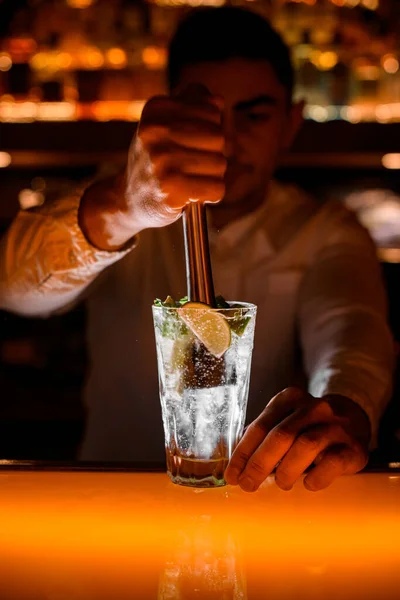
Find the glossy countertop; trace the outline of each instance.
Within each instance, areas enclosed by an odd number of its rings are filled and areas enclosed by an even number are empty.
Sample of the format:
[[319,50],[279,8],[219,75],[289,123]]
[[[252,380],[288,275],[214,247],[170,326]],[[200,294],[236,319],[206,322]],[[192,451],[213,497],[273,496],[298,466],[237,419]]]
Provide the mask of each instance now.
[[281,491],[270,477],[255,494],[248,494],[235,487],[212,489],[185,488],[172,484],[164,472],[10,469],[0,468],[0,600],[7,600],[176,600],[290,600],[348,600],[400,600],[400,472],[366,473],[341,478],[326,490],[316,493],[308,492],[299,481],[289,493]]

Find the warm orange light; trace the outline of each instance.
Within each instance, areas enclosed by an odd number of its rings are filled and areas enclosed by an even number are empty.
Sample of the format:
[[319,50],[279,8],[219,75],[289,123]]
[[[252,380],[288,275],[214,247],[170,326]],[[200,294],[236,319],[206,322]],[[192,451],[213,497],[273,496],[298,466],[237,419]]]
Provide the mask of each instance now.
[[[185,6],[185,5],[194,7],[203,6],[221,6],[225,4],[226,0],[150,0],[159,6],[169,6],[176,7]],[[300,0],[293,0],[298,1]]]
[[5,152],[0,152],[0,168],[5,168],[9,166],[11,164],[12,160],[11,156],[9,153]]
[[182,598],[189,600],[213,598],[235,600],[314,598],[329,600],[351,600],[363,598],[397,598],[400,585],[399,541],[400,537],[400,477],[398,473],[358,475],[339,479],[329,489],[316,493],[307,492],[299,481],[290,492],[282,492],[269,477],[256,494],[246,494],[237,488],[201,489],[182,488],[171,483],[165,474],[133,473],[4,471],[0,472],[0,503],[1,525],[0,565],[7,568],[7,576],[2,579],[3,598],[79,598],[161,600]]
[[338,56],[336,52],[332,51],[325,51],[323,52],[319,50],[313,50],[310,55],[310,60],[318,69],[323,70],[329,70],[333,68],[337,64],[338,60]]
[[76,8],[82,9],[86,8],[90,6],[94,3],[95,0],[67,0],[67,2],[71,7]]
[[400,169],[400,153],[387,153],[389,154],[385,154],[382,158],[382,164],[385,168],[390,169]]
[[26,210],[34,207],[42,205],[44,202],[44,196],[42,192],[29,189],[24,189],[19,192],[18,199],[20,206],[22,210]]
[[397,58],[393,55],[391,54],[387,54],[382,57],[381,63],[384,70],[389,74],[394,74],[398,72],[399,68],[399,62]]
[[128,107],[128,113],[130,120],[137,121],[139,121],[142,113],[145,103],[144,99],[139,101],[135,101],[131,102],[130,103]]
[[355,106],[346,106],[341,108],[340,114],[343,119],[355,124],[361,121],[362,117],[362,113],[359,107]]
[[4,52],[0,53],[0,71],[1,71],[5,72],[10,70],[12,66],[12,61],[11,56],[7,53],[2,53]]
[[97,69],[103,66],[104,62],[104,58],[102,52],[98,49],[94,47],[89,47],[82,53],[81,58],[83,64],[86,68]]
[[361,0],[363,6],[368,9],[371,10],[375,10],[378,8],[379,4],[379,0]]
[[355,73],[358,79],[368,81],[378,80],[380,76],[380,67],[376,65],[370,63],[364,59],[358,59],[354,61],[353,65],[355,69]]
[[0,103],[0,120],[6,122],[31,122],[35,120],[37,115],[37,104],[33,102],[18,102],[6,101]]
[[127,55],[125,51],[121,48],[110,48],[106,53],[106,58],[109,64],[115,67],[122,68],[126,66],[127,62]]
[[34,70],[38,70],[45,69],[49,64],[49,57],[48,53],[42,52],[36,53],[38,54],[33,55],[30,61],[31,66]]
[[329,117],[329,113],[327,107],[323,106],[315,105],[313,106],[309,106],[306,111],[308,115],[308,117],[315,121],[319,122],[323,122],[327,121]]
[[31,122],[36,120],[51,121],[68,121],[76,119],[76,105],[72,102],[22,102],[0,101],[0,121],[7,122]]
[[61,52],[56,55],[56,59],[58,67],[61,69],[68,69],[72,64],[72,55],[66,52]]
[[73,120],[75,116],[75,104],[67,102],[43,102],[37,104],[37,119],[47,121],[56,121]]
[[389,105],[378,105],[375,112],[377,121],[383,123],[389,122],[391,119],[392,113]]
[[35,40],[31,38],[11,38],[8,43],[8,50],[11,54],[16,56],[16,58],[29,55],[35,52],[37,48],[37,44]]
[[142,55],[142,59],[145,65],[150,69],[160,69],[165,67],[167,58],[167,53],[164,48],[152,46],[149,46],[143,49]]
[[[91,111],[92,115],[95,119],[100,121],[119,120],[130,120],[134,121],[138,119],[133,118],[131,105],[137,104],[126,101],[96,101],[91,106]],[[137,113],[134,111],[135,117]]]

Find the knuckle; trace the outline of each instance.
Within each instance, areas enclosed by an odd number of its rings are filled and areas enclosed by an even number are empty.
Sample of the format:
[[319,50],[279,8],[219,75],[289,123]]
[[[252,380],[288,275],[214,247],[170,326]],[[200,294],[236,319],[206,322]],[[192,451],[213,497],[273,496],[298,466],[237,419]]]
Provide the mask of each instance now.
[[320,443],[321,439],[319,435],[314,431],[310,430],[305,432],[297,439],[297,443],[301,450],[314,453],[318,452],[320,448]]
[[166,108],[171,105],[171,99],[166,95],[160,95],[162,94],[151,97],[146,103],[143,108],[142,114],[142,118],[146,118],[154,112],[159,112],[160,109]]
[[224,173],[227,168],[227,164],[228,162],[226,157],[221,153],[218,156],[217,154],[216,160],[219,166],[223,173]]
[[248,462],[250,455],[239,448],[235,451],[234,457],[235,461],[235,463],[245,464]]
[[289,401],[294,401],[298,402],[304,399],[306,395],[308,398],[308,394],[304,392],[301,388],[293,386],[284,389],[274,396],[269,402],[267,406],[273,404],[278,404]]
[[264,423],[263,419],[262,418],[258,418],[258,419],[252,422],[248,427],[248,432],[253,432],[258,435],[260,433],[265,436],[268,432],[268,429]]
[[225,139],[224,135],[217,133],[214,138],[215,140],[215,145],[217,150],[221,152],[223,152],[225,147]]
[[222,181],[220,182],[215,182],[215,188],[213,196],[214,200],[217,201],[221,199],[225,194],[225,185]]
[[272,432],[271,436],[274,442],[274,444],[279,445],[285,445],[285,446],[292,443],[293,439],[293,435],[286,429],[282,426],[277,426]]
[[145,147],[150,147],[157,144],[157,142],[167,137],[168,133],[168,127],[154,123],[150,122],[141,122],[139,126],[137,135],[140,140]]
[[164,172],[161,183],[161,189],[162,193],[167,194],[167,197],[173,197],[175,201],[180,202],[184,195],[184,191],[182,191],[182,187],[181,183],[174,172]]
[[314,410],[317,415],[326,416],[333,416],[333,413],[332,408],[329,402],[325,399],[319,399],[315,402],[314,409]]
[[157,179],[161,182],[168,176],[170,169],[168,158],[164,155],[161,154],[156,156],[150,155],[153,167],[153,172]]
[[348,437],[345,432],[341,424],[337,423],[338,422],[334,422],[329,424],[329,434],[332,440],[343,441],[344,439],[348,439]]
[[266,476],[266,470],[264,465],[258,460],[255,460],[250,462],[246,470],[250,475],[254,475],[256,479],[258,479]]
[[334,452],[331,452],[326,455],[324,462],[325,468],[330,470],[340,468],[340,470],[344,470],[349,464],[349,457],[342,451],[338,451]]
[[285,394],[296,394],[300,393],[302,394],[303,392],[299,387],[295,386],[290,386],[286,388],[280,393]]

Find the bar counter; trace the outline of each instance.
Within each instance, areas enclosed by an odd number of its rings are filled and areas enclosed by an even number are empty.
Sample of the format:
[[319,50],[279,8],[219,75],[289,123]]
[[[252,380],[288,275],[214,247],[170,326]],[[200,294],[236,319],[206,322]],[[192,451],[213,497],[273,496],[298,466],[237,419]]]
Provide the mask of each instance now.
[[128,469],[47,466],[0,461],[0,600],[7,600],[179,600],[321,600],[398,600],[400,596],[400,469],[393,469],[388,472],[369,472],[341,478],[326,490],[316,493],[308,492],[299,481],[290,492],[282,492],[269,477],[257,493],[248,494],[232,486],[215,489],[184,488],[171,483],[165,473]]

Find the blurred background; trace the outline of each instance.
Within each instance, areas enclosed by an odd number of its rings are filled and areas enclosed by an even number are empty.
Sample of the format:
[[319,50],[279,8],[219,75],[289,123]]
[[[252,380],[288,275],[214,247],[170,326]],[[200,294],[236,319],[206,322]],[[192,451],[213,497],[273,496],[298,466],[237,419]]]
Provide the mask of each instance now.
[[[178,21],[191,6],[232,4],[248,6],[269,18],[291,48],[297,76],[296,97],[306,99],[305,125],[277,177],[297,183],[323,200],[333,196],[341,199],[369,230],[376,243],[389,296],[389,318],[396,341],[400,342],[400,294],[398,290],[400,259],[400,0],[237,0],[0,0],[0,236],[19,209],[25,210],[67,192],[77,182],[122,165],[145,100],[166,90],[164,74],[168,42]],[[25,319],[0,311],[0,458],[64,460],[73,459],[84,428],[85,416],[81,395],[87,363],[85,348],[85,305],[66,315],[47,320]],[[382,421],[379,449],[372,460],[400,461],[400,392],[397,373],[394,396]]]

